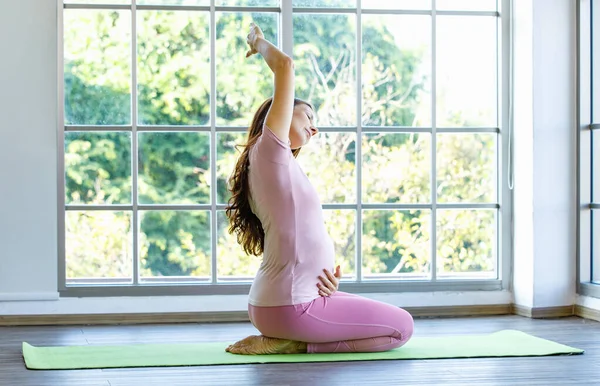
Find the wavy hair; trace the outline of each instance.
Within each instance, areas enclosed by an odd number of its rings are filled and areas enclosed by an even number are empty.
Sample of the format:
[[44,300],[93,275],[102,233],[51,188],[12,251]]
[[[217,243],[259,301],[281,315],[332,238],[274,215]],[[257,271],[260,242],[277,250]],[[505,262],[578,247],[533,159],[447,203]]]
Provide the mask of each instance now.
[[[249,152],[261,135],[266,116],[272,104],[272,98],[269,98],[259,107],[253,118],[251,125],[249,126],[246,144],[235,146],[243,148],[229,181],[229,186],[228,188],[231,193],[231,197],[226,208],[226,214],[230,221],[229,234],[235,233],[237,237],[237,241],[242,247],[245,252],[250,255],[260,256],[264,250],[264,230],[260,221],[253,212],[250,205],[249,172],[250,161],[249,156]],[[300,99],[294,98],[294,106],[304,104],[312,108],[311,104]],[[292,149],[293,156],[297,157],[301,149]]]

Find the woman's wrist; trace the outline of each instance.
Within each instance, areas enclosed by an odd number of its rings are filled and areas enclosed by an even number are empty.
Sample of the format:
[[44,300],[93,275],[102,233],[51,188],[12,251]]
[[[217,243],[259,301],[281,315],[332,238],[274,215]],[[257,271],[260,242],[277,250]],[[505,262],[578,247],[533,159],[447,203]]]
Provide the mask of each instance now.
[[292,59],[269,41],[262,37],[257,37],[255,41],[253,46],[256,51],[262,55],[265,60],[272,71],[275,72],[279,71],[279,69],[284,68]]
[[263,37],[259,36],[260,37],[257,37],[253,45],[254,49],[259,53],[264,56],[266,56],[266,51],[270,48],[269,46],[273,44],[271,43]]

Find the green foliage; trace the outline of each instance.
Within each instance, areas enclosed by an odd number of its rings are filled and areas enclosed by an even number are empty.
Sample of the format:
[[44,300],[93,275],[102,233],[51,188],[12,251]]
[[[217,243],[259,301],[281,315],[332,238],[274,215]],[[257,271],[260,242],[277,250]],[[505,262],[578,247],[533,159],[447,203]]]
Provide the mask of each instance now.
[[131,133],[123,133],[107,132],[102,133],[68,132],[65,136],[66,199],[66,204],[131,204]]
[[205,277],[209,275],[210,269],[210,238],[209,213],[205,211],[149,211],[143,213],[143,218],[141,222],[141,263],[143,276],[186,276]]
[[210,154],[209,135],[205,133],[143,133],[139,135],[139,154],[138,158],[139,180],[138,186],[139,192],[139,203],[144,204],[205,204],[210,202],[210,179],[209,160]]
[[138,36],[137,63],[138,68],[139,122],[146,125],[204,125],[209,122],[210,68],[210,55],[209,24],[207,15],[182,11],[167,13],[159,11],[146,11],[138,13],[141,19]]
[[[155,126],[208,125],[213,118],[217,125],[247,126],[259,104],[272,94],[272,76],[261,57],[246,58],[245,30],[251,21],[257,21],[269,39],[277,41],[277,20],[273,14],[217,13],[216,25],[217,117],[210,117],[210,81],[211,71],[208,14],[179,11],[138,11],[137,82],[138,124]],[[361,200],[366,203],[431,203],[431,134],[368,134],[358,140],[354,133],[321,133],[298,157],[324,203],[356,204],[356,165],[362,163]],[[65,35],[65,123],[77,125],[131,125],[131,102],[129,14],[124,11],[67,11]],[[212,173],[216,173],[217,204],[228,201],[227,181],[239,153],[235,146],[245,141],[245,133],[217,133],[216,142],[217,171],[210,170],[210,134],[188,133],[169,127],[160,132],[143,132],[136,137],[139,147],[137,193],[140,204],[210,204]],[[355,15],[295,15],[294,20],[294,52],[297,74],[297,95],[315,104],[319,126],[356,126]],[[356,273],[355,254],[362,253],[364,274],[402,274],[424,276],[430,273],[431,237],[431,213],[427,210],[364,210],[362,216],[362,251],[356,251],[356,214],[355,210],[325,210],[326,225],[335,245],[338,262],[345,264],[345,273]],[[424,52],[399,48],[386,26],[368,22],[363,25],[363,124],[414,126],[427,79],[416,72]],[[131,204],[131,133],[109,132],[67,132],[65,145],[66,201],[71,204]],[[144,277],[166,276],[210,277],[211,221],[208,211],[152,210],[140,212],[140,274]],[[131,278],[131,215],[117,211],[67,212],[67,269],[69,278]],[[494,202],[495,135],[438,135],[438,199],[443,202]],[[439,211],[437,218],[438,263],[441,272],[493,271],[495,245],[491,230],[495,228],[494,211]],[[220,278],[252,278],[261,260],[244,254],[228,231],[227,219],[221,210],[217,214],[217,271]],[[362,160],[356,160],[357,139],[361,144]]]

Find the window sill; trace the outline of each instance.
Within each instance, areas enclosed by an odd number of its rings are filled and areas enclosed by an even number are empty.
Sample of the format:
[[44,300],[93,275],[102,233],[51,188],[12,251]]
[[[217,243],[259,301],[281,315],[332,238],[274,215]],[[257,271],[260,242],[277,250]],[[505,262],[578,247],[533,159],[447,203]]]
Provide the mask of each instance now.
[[[156,296],[176,296],[229,295],[248,295],[251,283],[239,284],[224,283],[214,285],[208,284],[151,284],[134,286],[124,285],[96,285],[92,286],[86,285],[74,285],[60,290],[60,296],[65,298],[80,297]],[[501,280],[474,280],[446,279],[433,282],[429,281],[372,281],[359,283],[353,282],[342,282],[340,286],[341,291],[353,293],[384,293],[388,294],[414,292],[459,291],[499,291],[503,289]]]
[[586,282],[584,283],[579,283],[578,290],[579,291],[577,291],[579,295],[587,296],[600,299],[600,284],[595,284],[590,282]]
[[[0,320],[3,316],[18,315],[85,315],[153,313],[206,313],[247,312],[247,305],[248,295],[242,295],[158,296],[104,297],[62,297],[57,300],[41,300],[37,301],[31,298],[26,301],[12,301],[0,302]],[[455,291],[446,290],[442,291],[392,293],[370,293],[366,291],[359,291],[354,293],[373,299],[406,308],[466,306],[508,305],[513,302],[512,295],[509,291]]]

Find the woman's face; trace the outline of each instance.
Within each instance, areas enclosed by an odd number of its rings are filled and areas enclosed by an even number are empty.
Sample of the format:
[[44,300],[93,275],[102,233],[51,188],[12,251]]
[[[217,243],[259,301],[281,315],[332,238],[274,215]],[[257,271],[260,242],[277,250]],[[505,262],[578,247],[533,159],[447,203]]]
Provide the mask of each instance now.
[[291,144],[291,149],[297,149],[307,144],[313,136],[317,134],[318,130],[314,124],[314,114],[310,106],[300,103],[295,106],[291,124],[289,136]]

